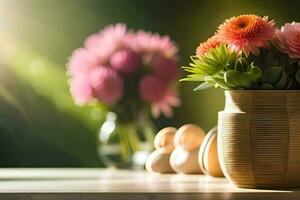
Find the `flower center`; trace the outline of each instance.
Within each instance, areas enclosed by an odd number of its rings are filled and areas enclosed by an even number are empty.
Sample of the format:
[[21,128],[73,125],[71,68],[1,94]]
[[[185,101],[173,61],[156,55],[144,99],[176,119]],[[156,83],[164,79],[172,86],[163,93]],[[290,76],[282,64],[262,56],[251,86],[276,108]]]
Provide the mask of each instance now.
[[253,37],[258,33],[261,31],[262,25],[262,21],[259,17],[251,15],[245,15],[236,18],[234,29],[235,35],[238,38],[249,38]]
[[244,21],[240,21],[242,22],[239,22],[238,27],[242,29],[246,27],[247,25],[248,24]]

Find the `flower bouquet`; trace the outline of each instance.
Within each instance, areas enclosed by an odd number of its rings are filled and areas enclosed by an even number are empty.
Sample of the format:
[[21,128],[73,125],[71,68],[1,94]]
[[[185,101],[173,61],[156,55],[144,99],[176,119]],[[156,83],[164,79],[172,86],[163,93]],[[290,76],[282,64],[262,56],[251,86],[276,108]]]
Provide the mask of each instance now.
[[[109,25],[101,31],[87,38],[83,48],[76,49],[70,59],[68,66],[68,73],[70,76],[70,91],[76,103],[82,105],[96,102],[105,107],[108,111],[107,120],[100,128],[100,132],[99,139],[101,144],[99,152],[108,165],[131,166],[134,153],[144,150],[139,142],[138,134],[144,134],[145,130],[137,130],[142,127],[146,128],[150,126],[149,113],[151,112],[154,117],[158,117],[161,113],[168,117],[172,117],[172,107],[179,106],[180,101],[177,95],[175,84],[178,78],[177,55],[178,49],[174,42],[170,40],[168,36],[162,36],[141,30],[135,32],[127,29],[124,24]],[[124,161],[124,163],[117,161],[119,160]]]
[[226,177],[239,187],[258,188],[291,187],[300,186],[300,172],[299,168],[300,158],[300,63],[300,23],[288,23],[279,29],[275,26],[275,22],[267,17],[262,17],[255,15],[242,15],[228,19],[220,25],[214,36],[199,45],[196,51],[196,55],[191,57],[192,61],[189,67],[183,67],[190,74],[183,80],[190,81],[198,81],[203,82],[195,90],[204,89],[213,86],[225,89],[226,103],[224,111],[219,112],[218,125],[218,151],[222,169]]
[[261,89],[300,89],[300,69],[299,65],[300,53],[300,23],[289,23],[282,27],[281,30],[276,29],[274,20],[268,22],[268,17],[261,17],[254,15],[242,15],[227,20],[219,26],[218,30],[215,35],[210,38],[205,42],[201,43],[196,50],[196,56],[192,56],[192,62],[189,67],[182,67],[187,71],[191,73],[188,77],[182,80],[195,81],[204,81],[195,90],[206,88],[211,86],[220,87],[224,89],[250,89],[254,90]]

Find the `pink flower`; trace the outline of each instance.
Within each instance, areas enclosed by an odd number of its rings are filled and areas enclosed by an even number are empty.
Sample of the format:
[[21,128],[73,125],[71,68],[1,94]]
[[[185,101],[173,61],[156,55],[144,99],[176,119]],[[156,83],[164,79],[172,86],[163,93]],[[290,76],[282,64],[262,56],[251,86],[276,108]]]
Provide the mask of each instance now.
[[160,55],[158,55],[154,57],[151,62],[151,66],[153,69],[155,74],[163,80],[167,82],[168,82],[172,81],[176,79],[178,75],[178,71],[177,64],[176,60],[173,58],[165,58],[167,57]]
[[75,101],[78,105],[82,105],[88,103],[92,100],[93,96],[92,92],[92,88],[89,82],[89,80],[87,76],[83,75],[79,75],[71,79],[70,86],[70,91]]
[[[152,73],[155,75],[145,76],[136,88],[128,88],[132,90],[138,90],[142,99],[151,105],[153,114],[156,116],[163,112],[166,116],[172,116],[172,107],[180,104],[175,92],[170,89],[171,81],[175,81],[178,75],[177,66],[177,46],[172,42],[168,36],[162,36],[143,31],[136,32],[128,31],[124,24],[117,24],[108,26],[98,33],[94,34],[87,38],[83,48],[75,50],[69,62],[68,70],[71,81],[71,93],[76,103],[81,104],[88,103],[93,100],[97,100],[104,104],[110,105],[118,103],[122,106],[122,102],[119,102],[123,95],[124,85],[129,79],[139,79],[146,73]],[[134,74],[139,68],[146,68],[138,72]],[[131,87],[126,84],[126,88]]]
[[282,51],[286,53],[292,58],[300,59],[300,23],[292,22],[294,23],[286,23],[281,29],[276,31],[276,42]]
[[90,75],[90,79],[92,87],[93,87],[93,91],[95,95],[99,100],[100,101],[106,104],[113,104],[117,102],[122,97],[123,93],[123,81],[116,71],[110,68],[104,67],[98,67],[93,70]]
[[162,80],[155,76],[151,75],[146,75],[148,76],[143,77],[139,85],[139,92],[142,99],[147,102],[151,104],[151,110],[154,117],[158,117],[162,112],[166,117],[171,117],[173,113],[172,110],[172,106],[178,106],[180,105],[180,101],[176,95],[176,93],[170,90],[168,87]]
[[147,75],[142,78],[139,85],[139,92],[142,99],[146,101],[151,103],[156,102],[161,100],[166,93],[166,92],[168,88],[166,84],[161,80],[157,77],[152,75]]
[[126,50],[118,50],[120,51],[115,52],[110,59],[110,65],[114,68],[122,73],[127,74],[129,74],[133,72],[137,69],[140,64],[140,56],[136,53],[132,51]]
[[199,44],[199,45],[196,50],[196,55],[199,56],[200,56],[208,52],[210,49],[218,47],[221,43],[219,37],[215,35],[216,36],[213,36],[206,41]]
[[97,56],[100,61],[100,64],[106,64],[113,53],[118,50],[127,47],[130,42],[132,43],[130,40],[132,39],[132,35],[128,33],[127,34],[127,29],[125,24],[117,24],[115,25],[111,25],[105,28],[100,32],[96,34],[90,36],[85,42],[85,46],[88,51]]
[[178,51],[178,49],[175,43],[171,41],[169,37],[167,36],[161,36],[158,34],[154,34],[140,30],[136,34],[135,42],[132,45],[134,49],[138,52],[150,54],[149,56],[159,53],[167,57],[174,57]]
[[220,39],[222,43],[228,44],[229,48],[237,52],[243,52],[247,56],[251,52],[256,55],[260,54],[259,53],[259,47],[268,47],[268,41],[274,39],[275,29],[275,25],[274,21],[268,21],[268,17],[264,17],[262,18],[256,15],[242,15],[230,18],[220,25],[217,34]]
[[181,102],[176,92],[177,91],[169,90],[167,92],[161,100],[152,104],[151,109],[152,115],[157,118],[158,116],[159,118],[160,113],[162,113],[166,116],[168,117],[172,117],[173,116],[173,112],[172,107],[176,107],[180,106]]
[[93,55],[89,53],[86,49],[82,48],[78,49],[76,49],[73,53],[70,59],[68,66],[68,71],[70,75],[75,76],[79,74],[86,73],[90,71],[90,70],[98,65],[98,59]]

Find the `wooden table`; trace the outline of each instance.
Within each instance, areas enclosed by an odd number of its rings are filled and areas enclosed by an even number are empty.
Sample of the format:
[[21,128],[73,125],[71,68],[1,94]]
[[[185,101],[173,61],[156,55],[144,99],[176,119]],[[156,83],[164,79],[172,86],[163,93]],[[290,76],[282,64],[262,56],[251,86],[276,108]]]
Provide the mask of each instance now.
[[0,169],[0,199],[27,200],[46,200],[50,199],[57,200],[79,200],[77,199],[92,200],[117,199],[124,200],[128,199],[132,200],[141,199],[170,199],[174,200],[179,199],[197,199],[202,200],[206,199],[211,200],[224,199],[229,200],[234,199],[265,199],[296,199],[300,199],[300,190],[259,190],[239,189],[232,185],[225,178],[214,178],[201,175],[181,175],[177,174],[171,175],[165,175],[151,174],[141,171],[126,171],[107,169],[55,169]]

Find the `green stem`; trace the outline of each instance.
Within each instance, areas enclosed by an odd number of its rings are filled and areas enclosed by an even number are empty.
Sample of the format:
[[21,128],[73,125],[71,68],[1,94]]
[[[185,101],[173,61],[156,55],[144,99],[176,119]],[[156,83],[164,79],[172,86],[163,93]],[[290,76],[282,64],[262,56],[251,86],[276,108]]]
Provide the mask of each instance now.
[[128,158],[128,142],[125,140],[127,140],[126,138],[126,134],[124,134],[123,129],[119,129],[121,130],[118,132],[120,140],[121,152],[121,156],[123,160],[127,160]]
[[139,139],[137,133],[137,132],[134,126],[132,126],[132,127],[131,131],[132,130],[129,135],[129,140],[132,152],[135,152],[139,150],[140,148]]

